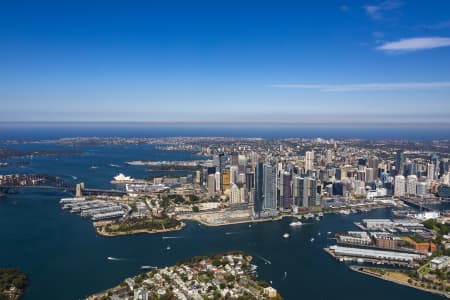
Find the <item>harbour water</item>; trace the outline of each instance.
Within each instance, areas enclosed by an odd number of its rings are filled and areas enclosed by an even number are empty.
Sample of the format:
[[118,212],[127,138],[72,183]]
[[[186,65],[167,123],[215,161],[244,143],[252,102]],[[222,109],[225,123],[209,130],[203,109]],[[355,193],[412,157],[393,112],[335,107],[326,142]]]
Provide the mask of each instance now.
[[[142,272],[141,266],[164,266],[174,264],[180,260],[194,256],[229,250],[243,250],[253,254],[260,278],[273,282],[273,286],[287,299],[438,299],[438,296],[355,273],[348,269],[348,265],[337,262],[323,251],[323,247],[335,243],[327,233],[355,229],[353,222],[365,217],[383,218],[390,217],[390,211],[386,209],[375,210],[363,215],[327,215],[320,221],[310,220],[300,227],[289,226],[292,218],[286,218],[281,221],[234,225],[219,227],[207,227],[194,222],[188,222],[188,226],[181,231],[168,234],[140,235],[109,238],[97,236],[90,222],[61,209],[58,203],[60,198],[67,195],[62,192],[27,190],[19,190],[17,194],[10,194],[0,200],[0,266],[16,267],[28,274],[30,282],[24,296],[24,300],[57,299],[79,299],[117,284],[125,278]],[[127,146],[108,146],[76,147],[84,152],[78,155],[34,157],[30,165],[1,169],[2,174],[40,172],[61,176],[70,181],[76,182],[83,181],[89,187],[109,188],[111,178],[119,172],[138,178],[150,175],[143,166],[128,166],[125,161],[142,159],[155,160],[185,160],[194,158],[191,153],[183,151],[161,151],[150,145],[131,145]],[[39,149],[58,147],[53,145],[14,145],[15,148]],[[289,233],[289,238],[283,238],[283,233]]]

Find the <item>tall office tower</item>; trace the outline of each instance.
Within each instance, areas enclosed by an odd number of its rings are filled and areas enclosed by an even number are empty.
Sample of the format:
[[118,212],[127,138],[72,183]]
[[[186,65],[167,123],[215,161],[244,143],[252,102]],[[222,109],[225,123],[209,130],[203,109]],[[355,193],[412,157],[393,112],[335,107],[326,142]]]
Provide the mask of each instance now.
[[404,169],[404,154],[402,150],[398,150],[396,153],[396,161],[395,165],[396,167],[397,175],[403,175]]
[[374,170],[373,168],[366,168],[365,173],[366,173],[365,178],[365,182],[370,183],[374,182],[375,181]]
[[417,185],[417,195],[422,196],[424,196],[426,194],[427,188],[427,184],[424,182],[419,182]]
[[197,170],[196,173],[195,178],[195,182],[196,184],[200,184],[201,182],[202,177],[201,174],[200,170]]
[[224,168],[223,170],[221,180],[222,178],[221,187],[221,191],[224,192],[230,189],[230,169],[228,168]]
[[242,185],[246,183],[246,174],[244,173],[239,173],[238,176],[237,182]]
[[230,203],[235,204],[240,203],[241,201],[241,193],[239,188],[236,184],[232,184],[231,186],[230,193]]
[[253,169],[256,169],[256,167],[258,163],[258,153],[256,152],[252,152],[251,155],[251,165]]
[[264,164],[263,169],[263,178],[264,176],[263,185],[264,194],[263,197],[264,201],[263,202],[263,209],[268,210],[273,209],[277,209],[277,175],[276,168],[270,164]]
[[254,209],[254,215],[258,217],[260,216],[262,210],[264,198],[264,193],[263,188],[264,174],[263,165],[261,162],[257,162],[256,165],[255,188]]
[[413,162],[408,162],[410,163],[406,163],[404,168],[404,172],[406,176],[411,175],[417,175],[418,171],[417,168],[417,164]]
[[221,173],[217,171],[215,174],[215,188],[216,192],[221,192],[221,188],[222,182],[221,177]]
[[282,183],[281,190],[283,191],[283,195],[280,199],[281,201],[280,205],[283,209],[288,210],[292,208],[292,197],[291,178],[291,174],[288,172],[283,172],[282,177],[283,178]]
[[369,168],[373,168],[375,170],[379,169],[378,168],[378,164],[379,162],[377,157],[369,157],[368,162],[368,166]]
[[434,165],[434,172],[433,179],[438,179],[439,175],[439,155],[435,153],[433,154],[432,154],[430,159],[432,164]]
[[395,175],[394,186],[394,195],[400,197],[405,195],[405,177],[402,175],[397,175],[396,177]]
[[305,171],[311,171],[313,169],[314,163],[314,151],[306,151],[305,156]]
[[428,163],[427,168],[427,178],[431,180],[434,180],[435,179],[434,174],[435,176],[435,165],[432,163]]
[[230,167],[230,184],[233,184],[238,183],[238,167],[237,165],[233,165],[231,166]]
[[218,160],[217,158],[218,162],[219,172],[222,173],[224,168],[225,168],[227,160],[227,158],[224,153],[219,153],[218,156]]
[[302,190],[303,182],[302,184],[303,178],[299,176],[295,176],[292,181],[293,181],[293,189],[292,187],[293,201],[294,205],[298,207],[302,206]]
[[208,193],[209,196],[214,196],[216,191],[216,187],[215,182],[216,182],[214,174],[209,174],[208,177],[207,181]]
[[239,173],[245,173],[245,167],[247,164],[247,159],[245,155],[238,155],[238,163]]
[[447,158],[443,158],[440,160],[439,167],[439,172],[440,176],[444,176],[443,175],[448,173],[449,171],[449,159]]
[[240,194],[241,202],[249,202],[249,195],[248,197],[249,193],[246,190],[244,186],[241,186],[239,190],[240,190]]
[[239,164],[239,153],[237,152],[232,152],[231,155],[231,165],[236,166],[240,165]]
[[304,177],[303,194],[303,202],[304,202],[303,206],[306,207],[310,208],[320,206],[321,204],[320,196],[317,192],[317,179],[313,177],[306,177],[305,179]]
[[408,175],[406,179],[406,194],[409,195],[416,195],[417,193],[417,176],[415,175]]
[[333,160],[332,155],[332,150],[328,149],[327,151],[326,149],[326,162],[327,164],[332,163]]
[[251,191],[254,187],[255,189],[255,173],[249,172],[245,174],[245,183],[247,191]]

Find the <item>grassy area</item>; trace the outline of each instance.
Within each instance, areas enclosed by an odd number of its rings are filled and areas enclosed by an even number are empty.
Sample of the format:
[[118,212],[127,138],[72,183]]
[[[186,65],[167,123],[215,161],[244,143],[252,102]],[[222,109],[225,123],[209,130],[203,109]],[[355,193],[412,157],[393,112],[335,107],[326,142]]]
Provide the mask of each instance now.
[[171,229],[175,228],[181,225],[181,222],[173,218],[142,218],[134,217],[121,221],[117,221],[113,223],[105,225],[104,230],[107,233],[126,232],[130,232],[143,230],[150,231],[157,231]]

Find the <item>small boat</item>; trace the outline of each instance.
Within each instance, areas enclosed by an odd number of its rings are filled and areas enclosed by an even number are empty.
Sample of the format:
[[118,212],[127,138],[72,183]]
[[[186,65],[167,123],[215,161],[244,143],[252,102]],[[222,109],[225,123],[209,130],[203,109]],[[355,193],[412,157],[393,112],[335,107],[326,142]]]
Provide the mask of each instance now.
[[320,234],[322,233],[318,232],[318,236],[322,235]]
[[296,222],[291,222],[289,225],[293,227],[301,226],[302,224],[302,222],[298,221],[294,221]]
[[289,233],[284,233],[283,236],[283,238],[287,239],[287,237],[288,239],[290,235],[289,234]]
[[172,247],[168,246],[167,245],[166,250],[171,250],[171,248]]
[[323,217],[324,215],[324,213],[323,212],[319,212],[318,215],[319,217]]
[[329,231],[328,230],[327,235],[330,235],[332,233]]
[[314,240],[316,239],[312,238],[311,237],[310,242],[314,242]]
[[248,227],[251,228],[252,226],[250,223]]

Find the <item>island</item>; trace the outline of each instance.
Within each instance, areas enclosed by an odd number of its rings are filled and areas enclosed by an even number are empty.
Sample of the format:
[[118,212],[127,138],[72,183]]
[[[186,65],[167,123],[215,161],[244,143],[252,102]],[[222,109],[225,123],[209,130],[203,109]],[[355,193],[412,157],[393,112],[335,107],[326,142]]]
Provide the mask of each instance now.
[[165,216],[160,218],[152,217],[130,217],[123,220],[107,221],[103,221],[95,222],[94,225],[98,234],[104,236],[118,236],[134,234],[151,233],[158,233],[174,231],[180,230],[185,227],[185,223],[179,221],[173,218]]
[[15,300],[20,298],[27,284],[27,276],[22,272],[16,269],[12,268],[0,268],[0,300]]
[[154,269],[149,272],[140,274],[134,277],[128,278],[118,285],[105,291],[88,297],[87,300],[128,299],[251,299],[282,299],[279,293],[265,281],[257,280],[256,275],[257,266],[252,264],[252,256],[240,251],[231,252],[202,256],[197,256],[183,262],[179,262],[174,266],[160,268],[145,266]]

